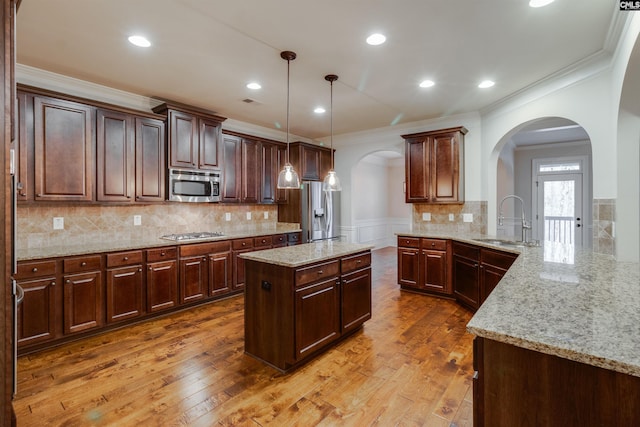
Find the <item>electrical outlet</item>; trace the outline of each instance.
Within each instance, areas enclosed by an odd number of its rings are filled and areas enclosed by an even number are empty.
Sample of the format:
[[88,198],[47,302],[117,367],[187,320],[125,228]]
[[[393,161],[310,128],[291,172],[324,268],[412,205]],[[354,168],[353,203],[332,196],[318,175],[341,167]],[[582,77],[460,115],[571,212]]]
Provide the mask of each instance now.
[[62,217],[54,217],[53,220],[53,229],[56,230],[63,230],[64,228],[64,218]]
[[425,221],[431,221],[431,213],[423,213],[422,216],[422,220]]
[[471,213],[464,213],[463,216],[463,222],[468,223],[474,222],[473,221],[473,214]]
[[269,213],[265,211],[264,214],[264,219],[268,219],[269,217]]
[[246,214],[246,218],[247,220],[251,220],[252,217],[251,212],[247,212]]
[[454,221],[455,219],[455,217],[453,213],[449,213],[448,217],[449,219],[449,221]]
[[140,226],[141,224],[141,215],[134,215],[133,218],[133,225],[136,226]]
[[231,213],[225,213],[225,221],[231,221]]

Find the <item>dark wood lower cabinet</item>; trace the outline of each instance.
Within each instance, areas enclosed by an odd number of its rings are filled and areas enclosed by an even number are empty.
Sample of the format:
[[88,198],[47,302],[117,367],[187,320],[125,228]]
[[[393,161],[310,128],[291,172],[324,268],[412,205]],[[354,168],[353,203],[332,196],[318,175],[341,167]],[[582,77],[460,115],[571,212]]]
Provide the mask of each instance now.
[[364,269],[347,274],[342,276],[341,309],[341,332],[346,333],[358,327],[371,318],[371,271],[368,267]]
[[228,251],[220,253],[210,254],[208,259],[209,269],[209,296],[213,297],[227,294],[232,291],[232,268],[231,253]]
[[640,378],[491,340],[478,337],[474,341],[474,362],[476,373],[473,385],[474,413],[473,427],[550,426],[577,427],[614,426],[640,426],[640,411],[637,406],[640,399]]
[[39,279],[18,281],[18,285],[20,285],[24,291],[24,297],[22,302],[18,307],[17,315],[19,328],[17,337],[19,346],[23,346],[35,344],[48,341],[57,337],[56,318],[57,313],[56,288],[56,284],[55,277],[45,277]]
[[170,309],[178,305],[178,272],[177,251],[177,247],[166,247],[146,250],[146,308],[148,313],[154,313]]
[[141,265],[130,266],[112,269],[108,269],[106,275],[106,317],[107,323],[114,323],[141,316],[145,313],[143,289],[143,277]]
[[295,327],[295,355],[299,359],[314,352],[340,337],[340,286],[339,277],[332,277],[328,279],[300,289],[295,290],[295,312],[296,316]]
[[102,279],[102,273],[98,271],[91,272],[65,275],[63,278],[64,282],[64,332],[67,334],[76,333],[101,327],[104,323],[104,301]]
[[208,267],[207,258],[204,254],[192,257],[184,258],[180,257],[180,302],[183,304],[193,302],[204,299],[208,294]]

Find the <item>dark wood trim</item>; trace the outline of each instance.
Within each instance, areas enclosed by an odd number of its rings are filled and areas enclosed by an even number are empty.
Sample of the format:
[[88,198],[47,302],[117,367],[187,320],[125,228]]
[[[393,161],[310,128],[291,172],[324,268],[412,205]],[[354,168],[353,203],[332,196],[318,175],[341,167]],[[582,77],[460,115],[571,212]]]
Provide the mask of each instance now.
[[154,113],[162,115],[166,117],[168,110],[178,110],[187,113],[199,116],[205,116],[210,119],[222,123],[228,118],[217,115],[215,112],[205,109],[173,101],[157,99],[163,103],[151,109]]

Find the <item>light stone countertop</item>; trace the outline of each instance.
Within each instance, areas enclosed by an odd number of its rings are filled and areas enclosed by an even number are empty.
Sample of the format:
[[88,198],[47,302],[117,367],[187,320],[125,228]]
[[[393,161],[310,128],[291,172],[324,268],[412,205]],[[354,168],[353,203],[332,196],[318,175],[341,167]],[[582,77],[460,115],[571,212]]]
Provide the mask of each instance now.
[[358,244],[335,241],[320,241],[305,244],[264,250],[245,253],[239,255],[240,258],[271,264],[288,267],[297,267],[329,259],[356,253],[372,249],[374,246],[370,245]]
[[16,252],[17,260],[22,261],[33,260],[66,256],[85,255],[109,252],[182,245],[227,240],[250,237],[256,237],[301,231],[299,225],[293,226],[289,223],[285,223],[274,227],[245,229],[240,231],[225,232],[224,236],[207,239],[180,241],[167,240],[155,235],[127,241],[118,241],[114,242],[106,241],[97,241],[74,245],[49,246],[36,248],[30,248],[26,249],[18,248]]
[[467,325],[467,330],[475,335],[544,353],[635,376],[640,376],[640,264],[619,262],[610,256],[597,254],[584,250],[573,253],[570,247],[549,244],[542,247],[524,247],[508,248],[475,241],[471,238],[488,236],[468,236],[398,233],[399,236],[443,238],[520,253],[518,258],[492,293]]

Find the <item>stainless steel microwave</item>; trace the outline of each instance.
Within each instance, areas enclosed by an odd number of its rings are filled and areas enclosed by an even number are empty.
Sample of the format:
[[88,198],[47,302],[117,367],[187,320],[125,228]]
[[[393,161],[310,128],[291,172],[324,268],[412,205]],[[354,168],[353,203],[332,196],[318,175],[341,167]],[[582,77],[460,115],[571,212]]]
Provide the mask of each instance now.
[[168,185],[169,191],[168,199],[171,201],[186,202],[219,202],[221,197],[221,175],[219,171],[203,171],[191,170],[169,169]]

